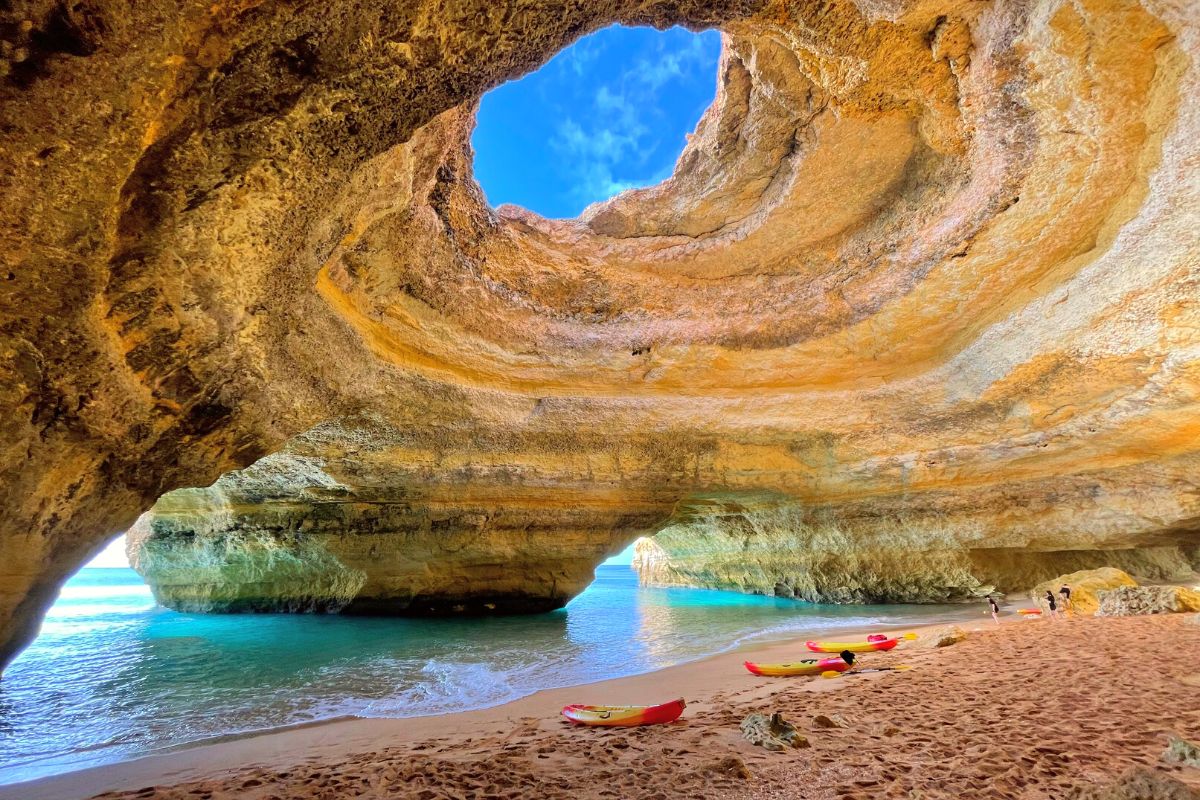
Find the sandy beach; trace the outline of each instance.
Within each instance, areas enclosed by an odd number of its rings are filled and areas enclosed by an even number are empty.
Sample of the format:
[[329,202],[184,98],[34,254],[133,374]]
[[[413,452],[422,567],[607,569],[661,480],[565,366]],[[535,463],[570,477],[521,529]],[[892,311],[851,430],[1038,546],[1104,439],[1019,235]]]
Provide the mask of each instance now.
[[[976,624],[966,642],[932,650],[908,643],[890,653],[865,655],[862,668],[908,664],[908,671],[853,674],[839,678],[755,678],[741,667],[742,660],[783,661],[805,657],[800,641],[727,654],[643,675],[538,694],[488,710],[401,720],[347,720],[296,728],[201,746],[0,789],[0,798],[165,798],[266,800],[355,797],[478,798],[680,797],[783,798],[911,798],[956,797],[1057,798],[1091,784],[1106,784],[1131,766],[1147,765],[1200,790],[1200,771],[1160,761],[1169,734],[1200,739],[1200,627],[1179,616]],[[680,696],[690,703],[681,721],[668,726],[634,729],[591,729],[571,727],[556,712],[567,702],[648,703]],[[771,753],[744,741],[738,723],[752,711],[780,712],[807,736],[810,747]],[[838,727],[821,727],[812,721],[822,714]]]

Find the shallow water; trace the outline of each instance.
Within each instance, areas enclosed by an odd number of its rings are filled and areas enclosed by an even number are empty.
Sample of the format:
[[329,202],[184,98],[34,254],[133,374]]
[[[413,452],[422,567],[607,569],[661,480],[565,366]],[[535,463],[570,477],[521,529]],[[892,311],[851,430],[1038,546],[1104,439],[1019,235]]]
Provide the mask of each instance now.
[[713,654],[753,640],[769,640],[832,629],[922,624],[964,618],[970,611],[962,606],[828,606],[709,590],[641,588],[628,566],[601,566],[594,584],[562,610],[535,616],[450,620],[289,615],[202,615],[178,613],[156,607],[149,590],[131,569],[83,569],[64,586],[37,639],[0,678],[0,785],[123,759],[208,738],[347,715],[402,717],[492,706],[545,689],[640,673]]

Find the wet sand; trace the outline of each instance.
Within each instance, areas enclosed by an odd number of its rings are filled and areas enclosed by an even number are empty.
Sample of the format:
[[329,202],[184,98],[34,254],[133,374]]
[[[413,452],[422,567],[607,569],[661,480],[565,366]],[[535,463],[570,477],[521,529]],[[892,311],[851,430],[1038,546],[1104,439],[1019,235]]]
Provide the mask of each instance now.
[[[1074,787],[1106,783],[1133,765],[1147,765],[1200,790],[1200,770],[1160,762],[1169,733],[1200,740],[1200,626],[1176,615],[1156,617],[1018,621],[998,626],[982,622],[967,640],[951,647],[927,650],[908,643],[888,653],[864,655],[861,668],[909,664],[908,671],[853,674],[838,678],[758,678],[743,670],[742,660],[785,661],[808,657],[800,641],[726,654],[640,676],[542,692],[494,709],[405,720],[348,720],[289,729],[0,788],[0,798],[148,798],[277,800],[343,798],[658,798],[685,797],[861,799],[870,798],[1061,798]],[[683,695],[690,704],[682,719],[673,725],[635,729],[579,729],[562,721],[557,710],[568,702],[623,703],[658,702]],[[776,753],[752,746],[741,737],[739,722],[751,711],[780,712],[806,735],[811,747]],[[818,729],[811,720],[825,714],[840,727]]]

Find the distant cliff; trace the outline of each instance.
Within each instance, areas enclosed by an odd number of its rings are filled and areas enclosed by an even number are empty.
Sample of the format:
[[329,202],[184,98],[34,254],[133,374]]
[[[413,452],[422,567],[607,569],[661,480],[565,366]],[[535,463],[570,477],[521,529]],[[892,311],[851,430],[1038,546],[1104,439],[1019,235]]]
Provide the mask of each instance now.
[[1140,547],[1136,536],[1091,536],[1092,547],[1066,548],[1062,543],[1088,541],[1086,532],[1018,525],[1012,518],[1006,527],[986,536],[986,509],[980,508],[975,518],[911,519],[831,518],[828,512],[815,514],[796,503],[773,496],[728,497],[694,506],[653,536],[637,540],[633,565],[644,585],[702,587],[795,598],[813,602],[862,603],[951,601],[979,597],[993,591],[1016,592],[1063,573],[1112,565],[1149,579],[1186,578],[1200,563],[1200,551],[1179,545]]

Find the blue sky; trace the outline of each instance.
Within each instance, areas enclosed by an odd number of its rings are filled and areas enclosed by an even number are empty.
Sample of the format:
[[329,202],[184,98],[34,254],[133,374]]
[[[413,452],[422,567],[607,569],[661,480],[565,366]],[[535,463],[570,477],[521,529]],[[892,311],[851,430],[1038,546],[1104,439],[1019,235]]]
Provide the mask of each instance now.
[[716,30],[695,34],[678,27],[666,31],[612,26],[577,41],[535,72],[496,88],[483,97],[472,142],[475,152],[475,175],[493,207],[512,202],[551,218],[573,218],[592,202],[606,199],[626,189],[654,185],[669,176],[687,138],[714,97],[721,36]]

